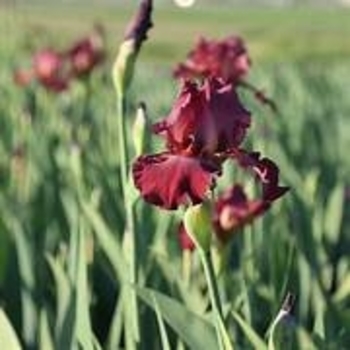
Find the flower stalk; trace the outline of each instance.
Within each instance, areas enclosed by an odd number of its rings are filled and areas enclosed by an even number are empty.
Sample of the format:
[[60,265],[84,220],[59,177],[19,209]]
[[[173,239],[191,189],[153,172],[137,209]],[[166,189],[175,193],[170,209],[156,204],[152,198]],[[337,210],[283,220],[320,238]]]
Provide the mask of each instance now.
[[[137,241],[135,225],[135,213],[133,205],[127,195],[129,179],[128,170],[129,159],[127,143],[127,137],[125,111],[125,98],[121,91],[117,89],[117,110],[119,150],[120,170],[123,196],[126,213],[126,224],[124,240],[125,255],[128,261],[129,271],[129,281],[131,285],[137,285],[137,274],[138,266],[136,250],[137,248]],[[132,326],[132,332],[127,332],[132,339],[129,339],[128,349],[136,348],[133,344],[139,343],[139,328],[138,305],[136,291],[131,287],[129,292],[130,294],[129,305],[127,315],[129,326]]]
[[124,251],[129,270],[129,285],[127,285],[129,297],[125,312],[125,321],[126,349],[137,349],[140,341],[139,318],[137,294],[134,287],[137,283],[138,264],[137,257],[137,237],[135,212],[133,200],[128,196],[129,182],[129,157],[127,143],[127,125],[125,109],[126,101],[126,94],[131,83],[134,71],[135,62],[142,44],[146,40],[148,31],[152,26],[151,18],[152,8],[152,0],[143,0],[140,4],[139,8],[135,15],[131,20],[125,33],[124,40],[121,44],[113,67],[112,76],[117,98],[117,120],[119,147],[119,151],[120,171],[123,197],[126,215],[126,222],[124,236]]
[[225,327],[223,312],[216,279],[211,253],[212,228],[211,221],[211,205],[208,201],[201,204],[192,206],[190,206],[185,212],[183,220],[185,230],[194,243],[202,264],[208,288],[210,301],[214,318],[214,322],[219,346],[219,350],[232,350],[233,348]]
[[210,251],[205,251],[201,248],[197,246],[198,253],[203,267],[206,280],[208,288],[211,305],[214,318],[215,327],[220,350],[234,350],[233,346],[228,336],[225,326],[222,307],[221,302],[219,295],[217,283],[215,276],[214,268]]

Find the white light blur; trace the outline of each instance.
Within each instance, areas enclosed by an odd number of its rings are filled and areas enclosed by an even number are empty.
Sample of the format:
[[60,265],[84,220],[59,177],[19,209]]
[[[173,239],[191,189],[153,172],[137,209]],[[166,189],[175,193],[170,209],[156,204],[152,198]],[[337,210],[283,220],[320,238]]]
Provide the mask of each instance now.
[[179,6],[179,7],[183,7],[184,8],[193,6],[195,2],[195,0],[174,0],[175,4]]

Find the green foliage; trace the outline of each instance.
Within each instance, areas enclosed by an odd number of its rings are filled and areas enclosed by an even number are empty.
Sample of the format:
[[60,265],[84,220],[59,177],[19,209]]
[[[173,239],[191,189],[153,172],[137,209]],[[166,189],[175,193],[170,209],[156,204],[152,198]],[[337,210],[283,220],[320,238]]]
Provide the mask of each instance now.
[[[116,349],[125,347],[128,304],[131,288],[135,288],[143,302],[139,304],[141,349],[159,349],[174,348],[213,349],[216,343],[215,330],[209,320],[208,294],[200,268],[198,254],[193,253],[189,280],[184,270],[185,258],[176,243],[177,216],[159,211],[144,204],[131,189],[127,191],[138,218],[138,286],[130,286],[127,280],[128,260],[125,256],[125,215],[121,197],[115,100],[108,64],[93,76],[88,87],[82,83],[75,83],[69,92],[55,97],[37,85],[24,90],[13,85],[12,64],[25,62],[31,48],[50,42],[41,31],[39,36],[21,30],[29,23],[47,24],[48,19],[35,12],[14,31],[6,47],[0,48],[0,102],[0,301],[0,349],[19,348],[17,336],[24,349],[44,349]],[[261,349],[267,346],[266,331],[273,320],[288,289],[296,295],[293,336],[298,349],[344,349],[350,342],[350,322],[349,303],[350,287],[349,192],[350,162],[346,153],[350,146],[350,64],[338,61],[349,47],[342,44],[349,27],[342,14],[324,14],[319,21],[328,20],[329,31],[322,32],[316,23],[308,20],[311,10],[275,15],[251,11],[232,17],[252,41],[254,61],[264,58],[264,63],[256,66],[251,80],[277,102],[280,113],[273,115],[244,90],[241,95],[254,112],[253,129],[246,148],[260,149],[279,164],[283,181],[291,187],[290,194],[273,207],[267,215],[234,237],[229,248],[227,265],[217,277],[225,318],[238,349]],[[169,61],[173,64],[184,55],[194,40],[192,33],[204,24],[214,32],[209,35],[226,34],[233,21],[227,12],[215,12],[208,25],[206,10],[186,14],[161,9],[153,43],[146,47],[139,57],[149,62],[138,64],[126,109],[130,134],[138,102],[143,99],[147,104],[150,119],[155,121],[168,112],[176,92],[175,84],[171,79]],[[307,26],[310,39],[314,30],[321,32],[318,38],[331,38],[322,46],[306,44],[301,36]],[[70,12],[66,20],[77,34],[81,27]],[[177,36],[168,35],[179,22],[183,31]],[[229,184],[239,173],[232,170],[224,181]],[[291,18],[304,25],[295,33]],[[155,138],[149,148],[158,149],[159,141]],[[114,20],[114,15],[106,13],[106,24]],[[61,28],[65,23],[54,22],[50,28]],[[59,40],[63,42],[68,34],[63,31]],[[117,33],[120,23],[109,27]],[[322,51],[320,61],[314,60],[318,51]],[[328,54],[337,60],[324,62]],[[115,17],[122,22],[123,16],[118,12]]]
[[154,309],[160,316],[166,320],[184,342],[192,349],[213,349],[217,346],[214,329],[213,325],[199,316],[191,312],[185,307],[178,302],[153,290],[145,289],[139,289],[138,293],[142,300]]
[[0,309],[0,344],[1,348],[15,350],[20,350],[21,348],[19,341],[12,327],[3,310],[4,309]]

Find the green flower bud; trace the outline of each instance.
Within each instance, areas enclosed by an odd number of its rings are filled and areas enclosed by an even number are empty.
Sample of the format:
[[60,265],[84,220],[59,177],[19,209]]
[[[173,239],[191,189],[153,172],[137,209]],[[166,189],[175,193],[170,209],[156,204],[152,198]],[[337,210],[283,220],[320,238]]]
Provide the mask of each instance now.
[[212,213],[211,206],[209,202],[203,202],[203,203],[189,207],[185,212],[183,221],[185,228],[187,232],[195,243],[197,247],[201,249],[206,252],[209,251],[212,237]]
[[148,119],[147,115],[146,106],[144,102],[140,102],[140,103],[137,109],[136,116],[133,126],[132,130],[133,142],[136,155],[137,156],[139,156],[145,152],[147,145],[147,133]]
[[120,45],[118,54],[113,67],[112,75],[115,88],[118,93],[123,94],[128,88],[132,79],[134,71],[134,67],[136,59],[136,53],[133,40],[130,39],[125,41]]

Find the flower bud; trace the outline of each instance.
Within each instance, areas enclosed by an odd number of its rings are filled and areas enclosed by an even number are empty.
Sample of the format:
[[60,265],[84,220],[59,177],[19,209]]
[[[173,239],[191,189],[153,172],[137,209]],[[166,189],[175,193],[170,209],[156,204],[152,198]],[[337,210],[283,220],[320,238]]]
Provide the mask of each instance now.
[[118,54],[113,67],[112,75],[115,88],[118,93],[122,93],[127,90],[133,77],[134,67],[136,56],[134,48],[133,40],[127,40],[120,45]]
[[145,152],[146,144],[147,131],[148,119],[147,114],[146,105],[144,102],[140,102],[138,108],[137,107],[136,117],[133,126],[132,130],[133,142],[136,155],[137,156],[139,156]]
[[152,8],[152,0],[143,0],[140,4],[138,11],[135,16],[130,22],[127,28],[124,36],[124,40],[120,46],[118,54],[113,67],[113,72],[112,72],[114,84],[117,92],[121,94],[127,90],[133,77],[135,61],[142,44],[147,38],[147,32],[152,26],[151,18]]
[[195,243],[198,248],[200,248],[206,252],[209,251],[211,242],[212,234],[212,217],[211,207],[209,202],[204,202],[197,205],[191,206],[185,211],[183,222],[186,230],[189,235]]

